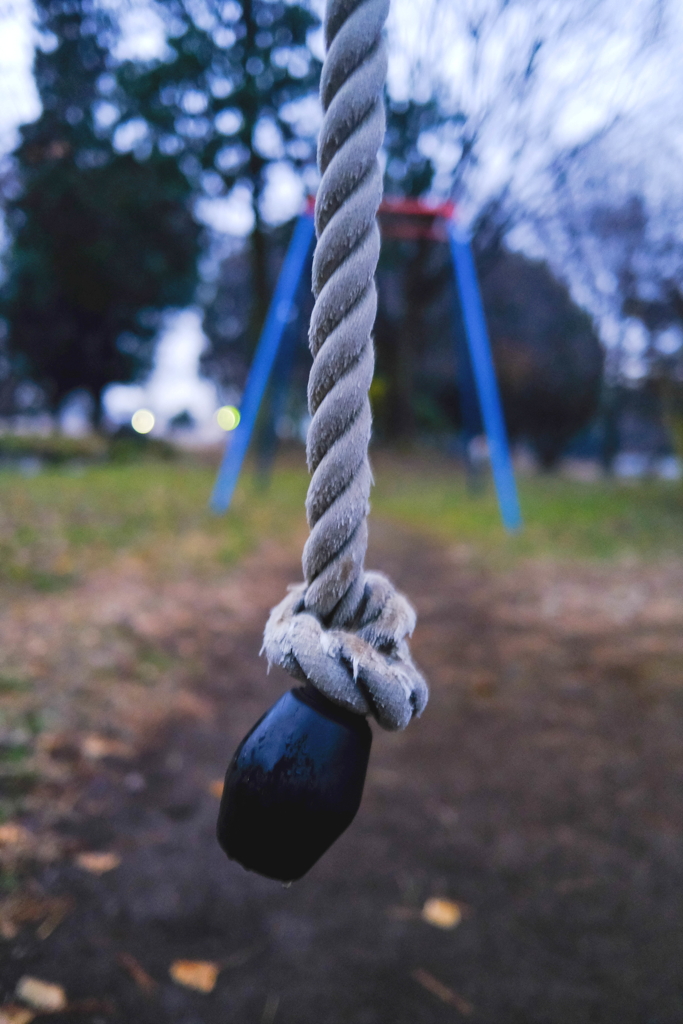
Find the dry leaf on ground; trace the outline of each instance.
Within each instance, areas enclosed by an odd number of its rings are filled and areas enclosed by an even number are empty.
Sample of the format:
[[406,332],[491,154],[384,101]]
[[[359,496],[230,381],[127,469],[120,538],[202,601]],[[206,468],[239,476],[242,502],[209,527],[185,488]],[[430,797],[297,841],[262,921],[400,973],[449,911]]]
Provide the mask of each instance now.
[[30,1024],[35,1019],[35,1015],[33,1011],[23,1007],[13,1004],[9,1004],[4,1006],[0,1006],[0,1024]]
[[14,822],[8,822],[0,826],[0,863],[6,870],[13,871],[24,860],[30,857],[34,852],[36,845],[36,837],[29,830]]
[[59,858],[63,852],[64,841],[48,831],[34,832],[15,822],[8,822],[0,826],[0,864],[12,871],[23,861],[27,859],[36,860],[43,863],[49,863]]
[[106,852],[84,852],[79,854],[76,858],[76,862],[78,866],[92,874],[101,875],[119,867],[121,863],[121,858],[116,852]]
[[73,907],[73,901],[67,897],[55,898],[49,901],[49,908],[47,914],[42,922],[36,930],[36,937],[42,941],[49,937],[68,915]]
[[57,1012],[65,1009],[67,1005],[67,998],[64,990],[60,985],[47,982],[31,976],[25,975],[19,981],[16,988],[16,996],[35,1010],[50,1012]]
[[14,939],[24,924],[39,923],[36,933],[37,937],[42,940],[46,939],[64,919],[72,908],[73,902],[69,897],[48,897],[39,892],[26,891],[13,894],[0,903],[0,936],[6,939]]
[[412,972],[413,979],[446,1004],[453,1005],[462,1015],[467,1016],[473,1012],[473,1006],[457,993],[453,990],[444,984],[424,969],[418,968]]
[[26,894],[16,894],[8,897],[0,903],[0,936],[8,941],[15,938],[23,924],[30,923],[41,920],[45,913],[43,906],[43,901]]
[[429,898],[424,905],[421,914],[422,919],[426,922],[436,927],[444,929],[451,929],[459,925],[462,919],[462,910],[458,903],[448,900],[440,898]]
[[124,759],[130,758],[133,752],[130,746],[123,741],[106,737],[96,734],[91,734],[84,737],[80,745],[81,753],[87,758],[94,760],[99,760],[108,757],[116,757]]
[[8,822],[0,826],[0,847],[26,847],[31,845],[33,838],[32,833],[22,826],[13,822]]
[[210,794],[218,799],[221,799],[223,792],[224,786],[224,782],[222,779],[211,781],[208,787]]
[[153,979],[139,962],[130,954],[125,952],[118,955],[117,959],[119,964],[124,968],[131,977],[137,986],[144,992],[149,994],[157,988],[157,982]]
[[212,992],[216,984],[220,968],[218,964],[212,962],[198,961],[178,960],[171,965],[170,974],[173,980],[180,985],[206,993]]

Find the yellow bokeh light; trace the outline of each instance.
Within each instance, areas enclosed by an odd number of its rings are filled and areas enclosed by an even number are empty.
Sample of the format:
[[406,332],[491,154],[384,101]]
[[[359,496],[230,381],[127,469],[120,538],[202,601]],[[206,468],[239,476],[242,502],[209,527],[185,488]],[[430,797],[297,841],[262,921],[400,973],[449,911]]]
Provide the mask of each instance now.
[[237,408],[233,406],[223,406],[216,412],[216,418],[219,425],[224,431],[232,431],[237,427],[240,421],[240,414]]
[[144,409],[138,409],[133,415],[131,421],[131,425],[136,432],[142,434],[147,434],[152,430],[155,424],[155,419],[154,415],[150,410]]

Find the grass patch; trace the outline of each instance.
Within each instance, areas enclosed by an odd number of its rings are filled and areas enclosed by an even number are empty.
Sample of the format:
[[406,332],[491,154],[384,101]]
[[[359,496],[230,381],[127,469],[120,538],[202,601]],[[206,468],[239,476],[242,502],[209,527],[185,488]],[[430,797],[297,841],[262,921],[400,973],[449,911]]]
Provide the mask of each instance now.
[[107,564],[113,556],[127,555],[144,561],[148,571],[165,575],[192,572],[216,573],[233,564],[264,535],[286,535],[293,530],[305,529],[303,505],[307,481],[305,470],[280,469],[269,490],[257,489],[248,475],[241,485],[229,515],[220,517],[211,513],[207,505],[216,472],[212,467],[187,461],[95,465],[77,475],[53,467],[28,480],[15,472],[0,473],[0,583],[10,587],[42,591],[60,590],[80,580],[91,569]]
[[[258,486],[249,472],[241,479],[230,514],[219,517],[208,511],[208,500],[216,473],[213,467],[190,461],[95,465],[76,476],[54,467],[29,480],[15,473],[0,473],[0,584],[13,588],[52,592],[72,585],[92,570],[122,555],[141,560],[148,572],[164,577],[192,574],[221,575],[264,537],[302,542],[307,533],[303,505],[309,479],[302,462],[280,462],[269,487]],[[628,485],[615,481],[580,483],[554,477],[538,477],[519,480],[524,530],[511,537],[502,528],[492,485],[479,494],[469,494],[463,477],[451,463],[387,458],[379,454],[374,462],[377,483],[372,495],[373,514],[450,542],[470,544],[483,555],[499,561],[526,555],[562,558],[612,559],[626,556],[659,557],[683,555],[683,488],[676,484],[649,482]],[[12,680],[0,678],[0,691],[13,689]]]
[[502,527],[493,486],[489,481],[480,493],[469,493],[463,475],[446,463],[402,468],[401,464],[379,459],[372,502],[375,513],[451,542],[472,544],[481,553],[504,559],[520,556],[550,556],[561,559],[618,559],[626,556],[653,557],[683,556],[683,489],[679,484],[651,481],[628,483],[611,479],[586,484],[551,475],[519,479],[518,483],[524,526],[520,532],[511,536]]
[[29,680],[23,677],[5,674],[0,673],[0,695],[16,692],[23,692],[30,688],[31,684]]

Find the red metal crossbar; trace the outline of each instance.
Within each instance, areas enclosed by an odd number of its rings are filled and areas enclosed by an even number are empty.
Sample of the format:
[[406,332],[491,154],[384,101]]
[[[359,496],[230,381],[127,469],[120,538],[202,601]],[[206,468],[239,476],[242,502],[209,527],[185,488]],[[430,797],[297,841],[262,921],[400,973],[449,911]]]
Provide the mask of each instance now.
[[[453,219],[457,207],[452,202],[430,203],[416,198],[384,197],[379,209],[381,231],[384,237],[404,240],[427,239],[446,242],[448,238],[443,221]],[[315,206],[315,196],[309,196],[307,202],[307,213],[312,216]],[[416,222],[414,218],[425,218],[429,223]]]
[[447,202],[435,204],[418,199],[385,197],[380,206],[380,214],[393,214],[407,216],[418,216],[434,218],[452,219],[455,213],[455,203]]

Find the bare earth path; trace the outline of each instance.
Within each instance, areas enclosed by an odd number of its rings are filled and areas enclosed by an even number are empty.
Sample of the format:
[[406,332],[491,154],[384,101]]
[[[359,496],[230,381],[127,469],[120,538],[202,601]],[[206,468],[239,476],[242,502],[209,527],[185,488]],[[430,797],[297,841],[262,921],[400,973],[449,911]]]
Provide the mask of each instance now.
[[[243,733],[287,685],[283,676],[267,673],[258,653],[266,611],[300,573],[293,553],[265,548],[236,572],[244,588],[157,596],[146,627],[160,648],[187,657],[193,668],[179,699],[175,691],[132,755],[101,757],[82,765],[66,742],[50,754],[57,765],[81,764],[71,802],[61,797],[58,772],[25,824],[38,828],[52,799],[56,808],[50,827],[66,852],[34,872],[45,894],[70,897],[73,909],[46,939],[27,924],[0,945],[2,996],[8,1000],[20,975],[29,974],[63,985],[76,1008],[46,1021],[135,1024],[433,1024],[462,1019],[501,1024],[679,1024],[683,1018],[683,617],[682,566],[575,568],[537,562],[494,574],[462,547],[449,550],[375,522],[370,564],[387,570],[416,603],[421,618],[413,649],[432,684],[432,701],[423,719],[401,735],[376,734],[364,803],[354,825],[306,879],[288,889],[246,873],[225,859],[213,838],[217,801],[209,792]],[[223,968],[213,993],[198,994],[171,981],[168,966],[177,959],[217,961]],[[421,921],[419,910],[431,895],[459,901],[464,920],[449,932]],[[116,851],[122,865],[100,877],[82,871],[73,860],[78,849]],[[129,688],[125,713],[134,720],[137,709]],[[135,979],[130,957],[150,976]]]

